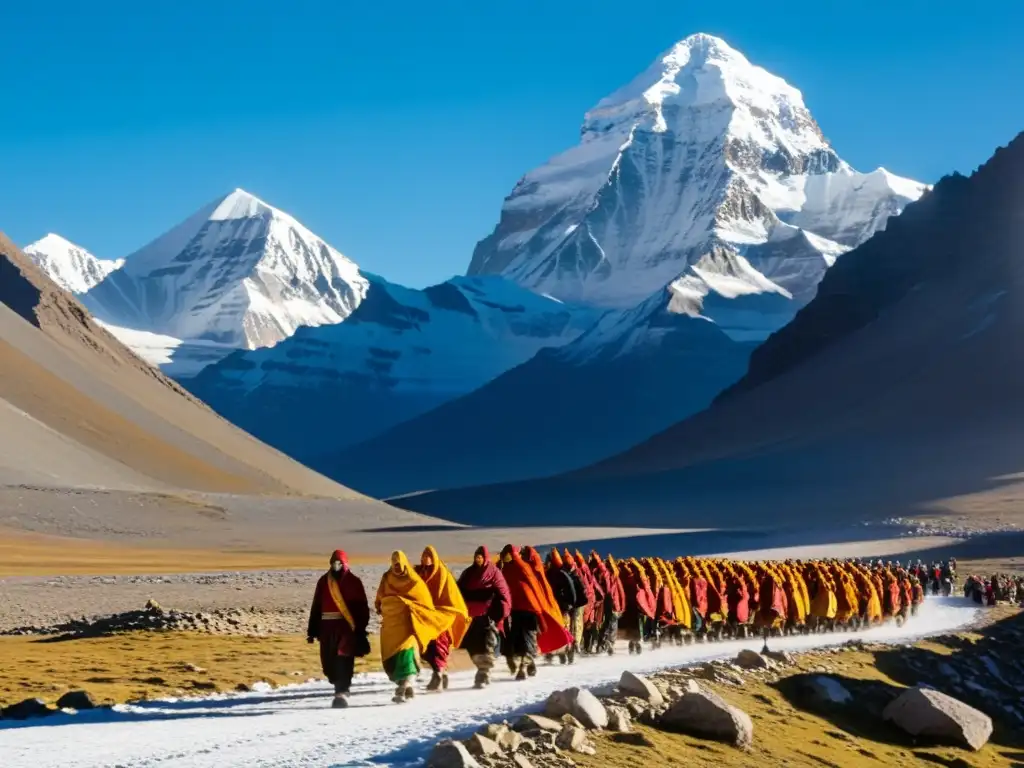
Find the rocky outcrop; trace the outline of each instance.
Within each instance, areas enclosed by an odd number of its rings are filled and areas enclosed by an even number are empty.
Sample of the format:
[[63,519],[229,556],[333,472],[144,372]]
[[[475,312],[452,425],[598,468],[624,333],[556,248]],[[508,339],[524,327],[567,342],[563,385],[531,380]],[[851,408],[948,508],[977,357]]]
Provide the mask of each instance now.
[[750,747],[753,740],[753,724],[749,715],[729,703],[713,692],[703,690],[699,692],[687,692],[661,716],[658,725],[667,730],[720,740],[742,748]]
[[437,744],[428,758],[427,763],[428,768],[480,768],[480,765],[473,756],[462,743],[450,740],[446,740]]
[[933,689],[918,687],[907,690],[886,707],[883,713],[884,717],[912,736],[965,746],[975,751],[979,750],[988,742],[993,730],[993,723],[988,715],[952,697]]
[[57,708],[62,709],[72,709],[78,711],[88,710],[96,708],[97,704],[88,692],[83,690],[74,690],[66,693],[60,697],[56,703]]
[[555,718],[568,714],[579,720],[582,725],[588,728],[605,728],[608,724],[608,714],[603,704],[588,689],[571,688],[561,691],[556,691],[550,695],[545,705],[545,715]]

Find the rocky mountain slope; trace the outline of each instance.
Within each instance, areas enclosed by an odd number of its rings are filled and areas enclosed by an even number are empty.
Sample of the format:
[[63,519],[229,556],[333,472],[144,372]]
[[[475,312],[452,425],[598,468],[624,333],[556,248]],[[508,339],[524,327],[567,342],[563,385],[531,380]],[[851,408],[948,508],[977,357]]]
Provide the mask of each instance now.
[[465,486],[552,474],[584,466],[646,439],[666,425],[709,405],[716,394],[743,375],[752,344],[732,340],[710,320],[685,313],[685,302],[670,288],[630,311],[609,311],[581,337],[563,347],[547,349],[466,395],[400,424],[373,439],[311,460],[312,466],[368,494],[382,498],[427,489]]
[[193,392],[230,420],[292,455],[307,460],[372,437],[397,424],[472,391],[548,346],[560,346],[580,335],[598,313],[538,295],[499,277],[457,278],[417,291],[372,276],[364,299],[343,324],[303,328],[273,348],[236,353],[205,370],[188,385]]
[[173,492],[179,490],[288,495],[311,494],[337,498],[356,496],[351,491],[309,470],[230,425],[157,370],[146,364],[95,322],[77,299],[51,282],[28,257],[0,235],[0,434],[0,486]]
[[[564,299],[621,307],[633,306],[684,274],[697,296],[721,288],[725,294],[778,292],[805,304],[822,274],[840,253],[864,241],[924,188],[880,169],[867,175],[856,172],[836,154],[809,113],[798,90],[751,62],[719,38],[699,33],[676,44],[633,81],[598,103],[584,118],[580,143],[522,178],[505,202],[497,229],[476,247],[469,274],[503,274],[530,288]],[[798,258],[778,258],[781,245]]]
[[402,505],[420,510],[443,508],[457,517],[492,516],[514,511],[520,518],[591,522],[618,516],[628,509],[633,519],[653,522],[743,524],[770,519],[774,525],[829,519],[862,520],[924,510],[963,513],[1020,505],[1024,490],[1018,478],[1024,462],[1019,436],[1024,417],[1019,392],[1024,383],[1024,368],[1015,357],[1016,340],[1024,328],[1020,247],[1024,238],[1024,135],[1017,137],[970,177],[951,175],[826,274],[816,297],[795,319],[754,353],[748,374],[714,406],[625,453],[577,473],[550,480],[419,496],[402,501]]

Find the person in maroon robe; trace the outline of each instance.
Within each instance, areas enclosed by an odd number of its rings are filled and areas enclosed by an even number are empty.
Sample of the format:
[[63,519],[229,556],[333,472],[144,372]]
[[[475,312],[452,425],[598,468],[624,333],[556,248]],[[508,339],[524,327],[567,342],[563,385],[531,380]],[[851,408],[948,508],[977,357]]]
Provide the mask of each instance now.
[[355,659],[368,654],[370,650],[367,634],[370,612],[364,586],[359,578],[349,568],[347,554],[341,550],[335,550],[330,557],[330,569],[317,581],[307,626],[307,641],[311,644],[319,640],[321,665],[324,676],[334,685],[334,707],[342,708],[348,705],[347,699],[354,671]]
[[504,576],[492,561],[487,546],[479,546],[475,552],[473,564],[463,571],[458,580],[458,586],[466,603],[471,623],[460,647],[467,651],[477,670],[474,687],[481,688],[488,685],[499,647],[499,633],[511,611],[511,595]]
[[643,649],[643,641],[647,635],[648,624],[655,618],[655,599],[641,566],[635,560],[624,562],[620,574],[625,593],[626,605],[620,624],[629,642],[629,652],[639,654]]

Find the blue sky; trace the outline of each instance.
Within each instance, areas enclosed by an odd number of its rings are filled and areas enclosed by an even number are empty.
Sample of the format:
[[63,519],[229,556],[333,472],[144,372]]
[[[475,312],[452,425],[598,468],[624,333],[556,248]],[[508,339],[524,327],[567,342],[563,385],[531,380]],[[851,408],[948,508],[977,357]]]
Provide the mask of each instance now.
[[165,231],[203,204],[239,186],[290,212],[364,268],[418,287],[465,271],[475,242],[493,229],[504,197],[523,173],[575,142],[584,111],[645,68],[663,49],[694,31],[720,35],[754,61],[796,85],[839,154],[860,170],[883,165],[894,172],[931,182],[953,168],[967,173],[1023,128],[1024,2],[1001,0],[972,4],[942,0],[661,2],[522,0],[499,2],[393,0],[387,3],[178,0],[172,3],[58,2],[7,4],[1,12],[0,227],[21,245],[53,230],[105,257],[121,257]]

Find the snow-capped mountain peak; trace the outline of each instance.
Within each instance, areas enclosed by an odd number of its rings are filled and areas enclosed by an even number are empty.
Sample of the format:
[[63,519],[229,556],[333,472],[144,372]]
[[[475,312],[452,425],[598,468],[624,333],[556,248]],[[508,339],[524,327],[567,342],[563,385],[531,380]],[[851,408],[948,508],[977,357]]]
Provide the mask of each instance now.
[[807,232],[800,244],[821,246],[817,265],[807,270],[808,285],[784,286],[795,296],[811,295],[816,282],[838,254],[864,241],[924,188],[882,170],[861,175],[838,157],[804,104],[800,91],[752,62],[719,38],[699,33],[686,38],[658,57],[645,71],[586,112],[579,144],[525,175],[506,200],[496,230],[477,245],[468,274],[501,274],[534,290],[573,302],[587,302],[620,309],[636,305],[716,253],[714,261],[730,263],[741,257],[755,267],[765,259],[756,251],[794,237],[793,227]]
[[89,293],[87,303],[100,319],[116,326],[133,328],[180,339],[209,341],[230,347],[254,348],[269,346],[293,334],[298,327],[338,323],[350,314],[365,296],[368,282],[356,265],[291,216],[239,188],[213,201],[157,239],[127,257],[124,269]]
[[56,283],[69,292],[77,294],[84,293],[104,279],[107,275],[123,266],[125,260],[101,260],[85,249],[54,233],[49,233],[42,238],[25,247],[24,252]]

